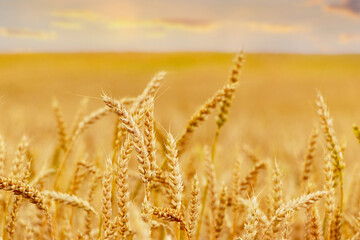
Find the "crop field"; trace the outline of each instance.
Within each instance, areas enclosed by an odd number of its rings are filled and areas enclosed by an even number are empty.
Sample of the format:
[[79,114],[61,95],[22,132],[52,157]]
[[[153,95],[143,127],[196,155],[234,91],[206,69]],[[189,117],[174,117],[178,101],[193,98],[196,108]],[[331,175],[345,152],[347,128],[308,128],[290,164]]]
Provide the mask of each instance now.
[[360,122],[360,55],[237,54],[202,52],[176,52],[172,53],[100,53],[0,54],[0,190],[0,236],[4,239],[249,239],[360,239],[360,163],[360,131],[357,126]]

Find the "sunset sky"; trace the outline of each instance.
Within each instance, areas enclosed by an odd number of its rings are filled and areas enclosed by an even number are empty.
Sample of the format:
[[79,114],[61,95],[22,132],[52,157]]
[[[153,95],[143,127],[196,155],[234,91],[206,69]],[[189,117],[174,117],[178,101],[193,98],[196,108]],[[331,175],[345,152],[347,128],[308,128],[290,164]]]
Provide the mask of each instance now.
[[184,0],[178,1],[170,0],[33,0],[0,0],[0,52],[53,52],[118,51],[236,51],[243,49],[248,52],[284,52],[307,53],[360,53],[360,0]]

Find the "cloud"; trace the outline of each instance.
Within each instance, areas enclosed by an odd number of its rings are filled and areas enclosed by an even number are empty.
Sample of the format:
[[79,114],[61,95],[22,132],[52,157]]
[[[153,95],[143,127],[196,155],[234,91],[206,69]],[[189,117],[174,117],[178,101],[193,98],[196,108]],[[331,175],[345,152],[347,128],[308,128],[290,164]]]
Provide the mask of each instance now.
[[306,6],[310,6],[323,4],[324,0],[306,0],[305,3]]
[[51,25],[59,28],[66,29],[80,29],[82,28],[82,24],[78,22],[72,22],[58,21],[54,21],[56,22],[51,22]]
[[325,10],[336,13],[347,15],[347,16],[359,18],[360,16],[360,1],[358,0],[342,0],[341,3],[335,4],[329,4],[325,5]]
[[100,16],[96,13],[91,11],[83,10],[68,10],[66,11],[60,11],[52,12],[52,16],[60,17],[70,19],[84,20],[88,21],[97,20]]
[[129,21],[125,20],[119,20],[109,21],[108,26],[110,28],[157,28],[176,29],[194,31],[208,31],[213,29],[218,25],[211,21],[204,20],[188,19],[176,19],[166,18],[168,19],[148,20],[133,20]]
[[269,33],[302,33],[307,31],[307,28],[303,26],[296,25],[280,24],[273,24],[262,22],[246,22],[245,25],[250,29],[254,31],[264,32]]
[[360,34],[341,34],[339,37],[339,42],[343,44],[348,44],[352,42],[356,42],[360,41]]
[[0,30],[0,34],[5,37],[27,38],[31,38],[35,39],[44,40],[55,39],[56,37],[56,33],[53,31],[45,32],[47,31],[38,31],[27,29],[19,29],[5,28],[1,28]]
[[162,19],[158,20],[159,23],[171,28],[178,28],[189,29],[208,30],[212,29],[217,26],[217,24],[211,21],[206,20],[186,19],[168,18],[166,19]]

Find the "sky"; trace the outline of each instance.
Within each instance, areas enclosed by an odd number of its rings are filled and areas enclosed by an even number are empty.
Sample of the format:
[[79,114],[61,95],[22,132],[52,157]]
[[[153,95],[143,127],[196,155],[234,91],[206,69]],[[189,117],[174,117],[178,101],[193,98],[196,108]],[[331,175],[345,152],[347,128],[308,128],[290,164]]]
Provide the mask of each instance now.
[[299,53],[307,54],[316,53],[332,54],[345,53],[360,53],[360,0],[20,0],[0,0],[0,52],[104,52],[141,51],[159,52],[168,51],[209,51],[236,52],[240,50],[251,52]]

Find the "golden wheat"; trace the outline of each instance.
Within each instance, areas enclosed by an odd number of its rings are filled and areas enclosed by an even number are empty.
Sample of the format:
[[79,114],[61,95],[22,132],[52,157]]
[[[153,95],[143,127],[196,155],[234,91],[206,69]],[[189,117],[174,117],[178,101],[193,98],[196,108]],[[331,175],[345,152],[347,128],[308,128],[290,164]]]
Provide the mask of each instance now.
[[[311,134],[305,153],[298,165],[303,164],[300,170],[288,163],[280,160],[283,156],[277,157],[273,164],[268,159],[274,159],[269,156],[262,158],[266,152],[259,154],[256,144],[234,143],[238,147],[233,159],[228,159],[227,147],[220,148],[217,137],[227,120],[244,61],[243,53],[235,57],[235,65],[231,72],[229,81],[200,107],[190,118],[180,136],[170,132],[166,135],[154,115],[155,98],[166,72],[157,73],[143,91],[136,97],[116,99],[103,94],[102,99],[104,106],[86,115],[87,99],[82,100],[68,129],[58,100],[52,102],[58,132],[52,157],[49,161],[39,162],[42,155],[33,150],[33,136],[23,137],[17,147],[9,146],[0,135],[0,189],[5,191],[0,194],[1,219],[0,223],[3,239],[122,239],[160,239],[190,240],[211,239],[242,239],[251,240],[274,239],[309,239],[322,240],[359,239],[360,233],[359,206],[360,198],[357,175],[353,176],[351,184],[344,189],[348,176],[344,175],[344,152],[349,150],[337,140],[330,112],[322,95],[318,93],[316,102],[320,119],[319,123],[325,137],[326,149],[320,149],[321,142],[316,126]],[[88,136],[80,139],[90,125],[112,113],[116,119],[113,144],[104,142],[109,148],[101,147]],[[213,140],[204,139],[191,146],[188,139],[215,110],[219,110],[214,123],[216,134]],[[289,167],[293,167],[297,182],[287,181]],[[360,141],[360,129],[354,123],[355,140]],[[273,165],[272,179],[264,176]],[[323,167],[317,169],[319,158],[323,155]],[[230,160],[234,160],[232,171],[228,171]],[[351,192],[343,200],[344,192],[348,188]],[[213,143],[211,151],[205,145]],[[294,216],[302,211],[307,215]],[[40,170],[34,168],[41,164]],[[105,132],[109,128],[100,128]],[[256,147],[254,151],[249,145]]]

